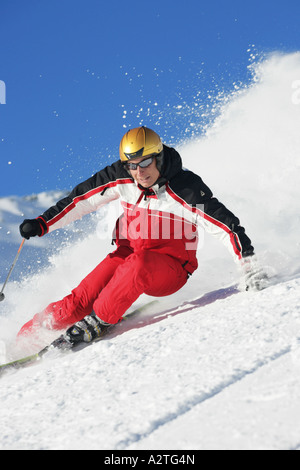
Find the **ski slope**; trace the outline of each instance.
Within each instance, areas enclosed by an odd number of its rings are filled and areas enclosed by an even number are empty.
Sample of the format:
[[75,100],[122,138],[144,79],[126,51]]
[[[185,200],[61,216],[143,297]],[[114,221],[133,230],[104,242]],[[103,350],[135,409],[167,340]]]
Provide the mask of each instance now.
[[[300,263],[299,220],[300,206],[300,103],[297,99],[295,81],[300,75],[300,53],[272,55],[253,67],[253,83],[222,99],[215,119],[200,139],[183,143],[179,148],[185,166],[200,174],[221,201],[237,215],[252,240],[261,263],[272,277],[272,285],[262,292],[239,292],[233,287],[240,282],[240,272],[223,246],[206,234],[202,235],[198,254],[199,268],[180,292],[151,305],[145,312],[122,323],[105,339],[75,353],[51,352],[35,365],[21,370],[6,372],[0,379],[0,449],[87,449],[122,450],[283,449],[300,449]],[[46,333],[33,344],[15,344],[15,335],[24,322],[49,303],[65,295],[110,251],[111,210],[105,208],[60,232],[26,242],[0,307],[0,362],[36,351],[53,339],[53,332]],[[38,216],[64,193],[52,192],[23,198],[12,196],[0,199],[0,279],[3,284],[20,242],[18,226],[23,219]],[[143,295],[134,306],[143,305],[153,299]]]

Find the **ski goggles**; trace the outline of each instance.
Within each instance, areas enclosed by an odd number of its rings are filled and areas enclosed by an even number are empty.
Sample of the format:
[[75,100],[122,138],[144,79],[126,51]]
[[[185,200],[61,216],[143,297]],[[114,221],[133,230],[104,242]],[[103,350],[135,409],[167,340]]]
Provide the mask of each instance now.
[[155,157],[155,155],[153,155],[147,158],[138,163],[126,162],[125,165],[129,170],[137,170],[138,167],[142,168],[146,168],[150,166],[152,163]]

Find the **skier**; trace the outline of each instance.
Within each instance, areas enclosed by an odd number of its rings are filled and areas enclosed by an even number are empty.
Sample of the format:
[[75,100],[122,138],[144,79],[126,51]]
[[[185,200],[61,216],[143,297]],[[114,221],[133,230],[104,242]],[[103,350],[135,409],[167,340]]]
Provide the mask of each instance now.
[[21,236],[27,239],[54,231],[116,199],[120,199],[124,212],[117,221],[114,233],[114,242],[117,248],[111,253],[66,297],[50,305],[21,328],[19,335],[28,335],[42,327],[59,330],[67,329],[62,338],[63,343],[72,346],[80,342],[89,342],[103,334],[109,326],[118,323],[126,311],[141,294],[145,293],[151,296],[167,296],[181,289],[198,266],[196,255],[198,237],[197,226],[201,226],[218,238],[227,246],[236,262],[243,267],[246,277],[246,288],[262,288],[262,276],[256,266],[253,247],[238,218],[216,199],[198,175],[183,169],[180,155],[176,150],[163,144],[158,134],[152,130],[143,126],[128,131],[122,138],[119,149],[120,160],[103,169],[84,182],[79,184],[69,195],[35,219],[26,219],[20,226]]

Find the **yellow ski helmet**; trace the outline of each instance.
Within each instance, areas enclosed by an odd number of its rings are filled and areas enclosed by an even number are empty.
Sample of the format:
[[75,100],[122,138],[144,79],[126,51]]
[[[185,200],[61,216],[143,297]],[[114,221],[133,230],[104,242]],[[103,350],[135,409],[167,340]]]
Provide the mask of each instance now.
[[163,145],[161,140],[158,134],[152,130],[143,126],[129,130],[125,135],[124,135],[120,143],[119,152],[121,161],[124,163],[134,158],[142,157],[150,155],[155,155],[160,156],[163,150]]

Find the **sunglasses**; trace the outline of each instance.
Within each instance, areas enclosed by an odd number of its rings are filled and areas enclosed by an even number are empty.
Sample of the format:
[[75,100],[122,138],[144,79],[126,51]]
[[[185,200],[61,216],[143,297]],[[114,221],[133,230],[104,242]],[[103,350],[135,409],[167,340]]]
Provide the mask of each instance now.
[[156,156],[151,156],[147,158],[138,163],[136,163],[126,162],[125,164],[128,170],[137,170],[138,167],[142,168],[146,168],[150,166],[153,161],[155,157]]

